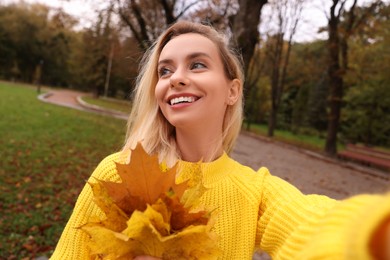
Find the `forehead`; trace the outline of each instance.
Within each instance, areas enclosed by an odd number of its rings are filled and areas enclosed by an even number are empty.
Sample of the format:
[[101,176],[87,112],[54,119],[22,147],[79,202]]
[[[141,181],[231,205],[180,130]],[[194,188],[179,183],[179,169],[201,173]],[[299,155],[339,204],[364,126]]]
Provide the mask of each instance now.
[[160,54],[159,60],[174,57],[182,56],[186,56],[191,53],[196,52],[200,52],[205,53],[213,58],[218,58],[219,54],[217,46],[208,38],[202,35],[195,33],[189,33],[185,34],[182,34],[173,38],[165,45]]

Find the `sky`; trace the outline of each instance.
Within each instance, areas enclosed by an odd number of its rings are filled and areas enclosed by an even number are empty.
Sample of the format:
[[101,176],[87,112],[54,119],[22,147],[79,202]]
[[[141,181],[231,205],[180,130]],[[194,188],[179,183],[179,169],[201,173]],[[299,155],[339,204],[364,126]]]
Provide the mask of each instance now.
[[[62,7],[66,12],[74,15],[78,17],[81,17],[89,14],[93,8],[93,0],[39,0],[23,0],[24,2],[29,3],[40,3],[53,7]],[[4,4],[19,2],[19,0],[0,0],[0,3],[6,3]]]
[[[326,39],[326,33],[319,34],[318,29],[327,25],[327,18],[324,10],[328,10],[332,1],[328,0],[309,0],[307,8],[304,9],[303,14],[304,19],[300,22],[299,29],[294,37],[295,41],[302,42],[312,41],[316,39]],[[68,13],[80,19],[80,23],[87,26],[91,24],[91,20],[94,15],[94,10],[100,5],[104,5],[104,0],[23,0],[24,2],[31,3],[41,3],[53,7],[61,7]],[[7,4],[20,1],[21,0],[0,0],[0,4]],[[361,4],[373,1],[371,0],[359,0],[358,3]],[[263,12],[268,12],[267,5],[263,8]],[[389,0],[384,1],[388,2]]]
[[[70,14],[80,19],[80,23],[87,26],[91,24],[91,20],[94,16],[94,10],[97,8],[96,5],[97,2],[103,2],[100,0],[43,0],[22,0],[22,1],[26,3],[41,3],[51,7],[58,8],[62,8],[65,12]],[[0,0],[0,4],[6,4],[20,2],[21,0],[4,0]]]

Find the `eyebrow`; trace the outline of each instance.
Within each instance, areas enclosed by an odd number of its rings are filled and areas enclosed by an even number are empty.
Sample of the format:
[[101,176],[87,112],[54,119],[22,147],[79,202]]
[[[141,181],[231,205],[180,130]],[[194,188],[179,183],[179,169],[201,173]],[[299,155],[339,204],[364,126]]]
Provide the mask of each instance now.
[[[204,56],[205,57],[210,58],[208,59],[212,59],[210,55],[206,53],[202,52],[195,52],[190,54],[185,58],[188,60]],[[172,63],[172,59],[163,59],[158,62],[158,65],[163,64],[167,64]]]

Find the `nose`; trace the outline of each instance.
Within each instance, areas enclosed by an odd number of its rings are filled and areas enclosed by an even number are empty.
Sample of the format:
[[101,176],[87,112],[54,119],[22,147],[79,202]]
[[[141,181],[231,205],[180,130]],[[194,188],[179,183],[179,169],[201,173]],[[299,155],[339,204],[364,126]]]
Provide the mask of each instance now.
[[171,87],[181,87],[186,86],[189,84],[189,80],[186,73],[184,69],[179,68],[177,69],[176,69],[174,73],[171,75],[170,80]]

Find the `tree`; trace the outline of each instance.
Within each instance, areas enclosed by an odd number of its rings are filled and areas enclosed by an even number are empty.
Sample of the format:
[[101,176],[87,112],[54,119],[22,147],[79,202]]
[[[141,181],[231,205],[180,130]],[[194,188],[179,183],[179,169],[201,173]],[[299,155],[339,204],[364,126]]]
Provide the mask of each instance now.
[[[325,40],[318,40],[318,41],[303,43],[295,43],[292,47],[287,80],[285,90],[296,89],[297,94],[292,103],[292,107],[285,108],[292,110],[292,122],[291,129],[297,133],[301,131],[300,128],[313,128],[320,132],[326,130],[326,121],[327,123],[326,112],[327,81],[326,66]],[[281,104],[284,108],[286,104]]]
[[0,74],[4,79],[17,78],[22,81],[32,83],[37,70],[37,66],[42,62],[46,65],[41,68],[42,83],[46,84],[67,86],[70,77],[68,72],[67,61],[70,53],[69,44],[72,40],[73,35],[72,28],[76,23],[75,19],[59,10],[51,10],[47,6],[39,4],[14,4],[6,6],[0,6],[0,48],[1,52],[0,59]]
[[114,96],[120,98],[128,98],[130,91],[132,82],[136,76],[139,60],[142,52],[138,47],[136,40],[121,28],[115,25],[111,16],[113,13],[109,7],[108,9],[98,12],[98,16],[96,21],[92,27],[79,32],[71,47],[72,51],[69,61],[72,77],[72,86],[85,91],[92,91],[96,97],[105,94],[108,96]]
[[344,113],[343,119],[342,132],[347,142],[360,142],[369,146],[373,145],[384,146],[390,146],[390,93],[390,83],[383,81],[370,81],[368,82],[362,82],[361,85],[353,87],[347,94],[345,98],[347,102]]
[[270,105],[268,101],[269,101],[270,91],[270,86],[268,78],[263,75],[264,63],[264,55],[261,50],[257,48],[252,58],[247,71],[247,75],[245,83],[246,97],[245,104],[246,124],[245,126],[246,130],[250,130],[251,124],[255,122],[259,123],[264,121],[266,114],[269,110]]
[[138,46],[137,41],[132,37],[127,37],[119,43],[115,45],[112,68],[111,85],[108,94],[111,96],[115,96],[120,98],[129,99],[132,87],[135,85],[135,81],[138,71],[138,62],[141,57],[141,51]]
[[335,156],[337,152],[337,136],[339,129],[340,118],[344,89],[344,77],[348,69],[348,41],[352,35],[356,32],[358,28],[362,26],[372,13],[373,10],[382,2],[378,0],[374,2],[363,12],[358,12],[357,4],[357,0],[354,0],[349,10],[345,10],[346,0],[333,0],[330,9],[328,20],[328,51],[329,55],[328,62],[329,92],[328,98],[329,106],[328,122],[327,135],[325,147],[325,152],[331,156]]
[[259,25],[260,21],[261,11],[264,5],[267,4],[268,0],[239,0],[239,9],[237,13],[231,18],[232,24],[232,32],[235,40],[243,56],[244,70],[246,76],[248,71],[251,60],[255,51],[255,48],[258,43],[259,39]]
[[245,76],[247,80],[244,84],[246,105],[245,107],[246,121],[246,128],[249,129],[253,118],[255,120],[259,100],[258,99],[259,95],[257,86],[260,78],[260,72],[262,67],[261,60],[261,54],[255,55],[256,49],[259,42],[259,26],[262,8],[269,0],[239,0],[238,3],[239,7],[236,13],[229,17],[230,22],[230,26],[235,44],[242,56]]
[[[370,20],[365,22],[365,26],[359,29],[355,35],[351,36],[353,40],[349,45],[349,72],[346,76],[345,81],[350,87],[346,89],[345,98],[345,106],[341,118],[341,135],[345,142],[359,142],[368,145],[390,146],[390,140],[390,76],[388,72],[390,68],[389,62],[390,58],[389,46],[390,42],[390,4],[385,5],[381,5],[373,14]],[[360,8],[362,13],[364,8]]]
[[38,66],[43,66],[44,74],[43,80],[48,84],[55,86],[69,87],[71,75],[68,61],[72,50],[70,49],[71,43],[74,39],[74,34],[73,28],[78,23],[76,19],[65,12],[61,9],[50,10],[49,18],[46,30],[50,32],[44,32],[48,35],[46,39],[42,40],[41,43],[43,50],[43,59],[37,62]]
[[[154,0],[150,1],[124,0],[112,0],[112,5],[119,16],[123,24],[129,28],[132,34],[137,41],[141,49],[145,51],[160,34],[165,30],[168,25],[173,23],[183,16],[190,8],[200,3],[197,1],[192,1],[187,4],[173,0]],[[179,8],[179,3],[181,4]]]
[[273,137],[275,126],[276,128],[278,110],[280,106],[282,95],[284,90],[291,49],[293,38],[297,30],[305,0],[286,1],[288,0],[276,1],[276,0],[270,3],[271,11],[272,9],[270,18],[275,21],[276,21],[275,28],[269,28],[268,39],[266,45],[267,58],[269,62],[271,83],[271,109],[269,117],[268,130],[268,135]]
[[10,70],[17,71],[13,68],[17,68],[19,80],[27,82],[32,82],[33,76],[36,66],[43,57],[43,50],[41,42],[47,39],[48,35],[40,28],[47,28],[48,10],[44,5],[29,5],[23,6],[14,4],[1,8],[0,14],[1,34],[8,39],[0,40],[0,42],[4,43],[7,51],[5,55],[7,57],[0,66],[2,67],[3,73],[6,76],[12,74]]
[[116,33],[114,28],[112,28],[111,21],[111,12],[109,9],[106,14],[100,13],[97,21],[91,29],[87,30],[84,36],[84,43],[87,48],[86,60],[84,65],[87,69],[87,84],[89,89],[92,90],[96,97],[98,97],[104,93],[104,88],[106,80],[107,74],[107,69],[109,62],[109,57]]

